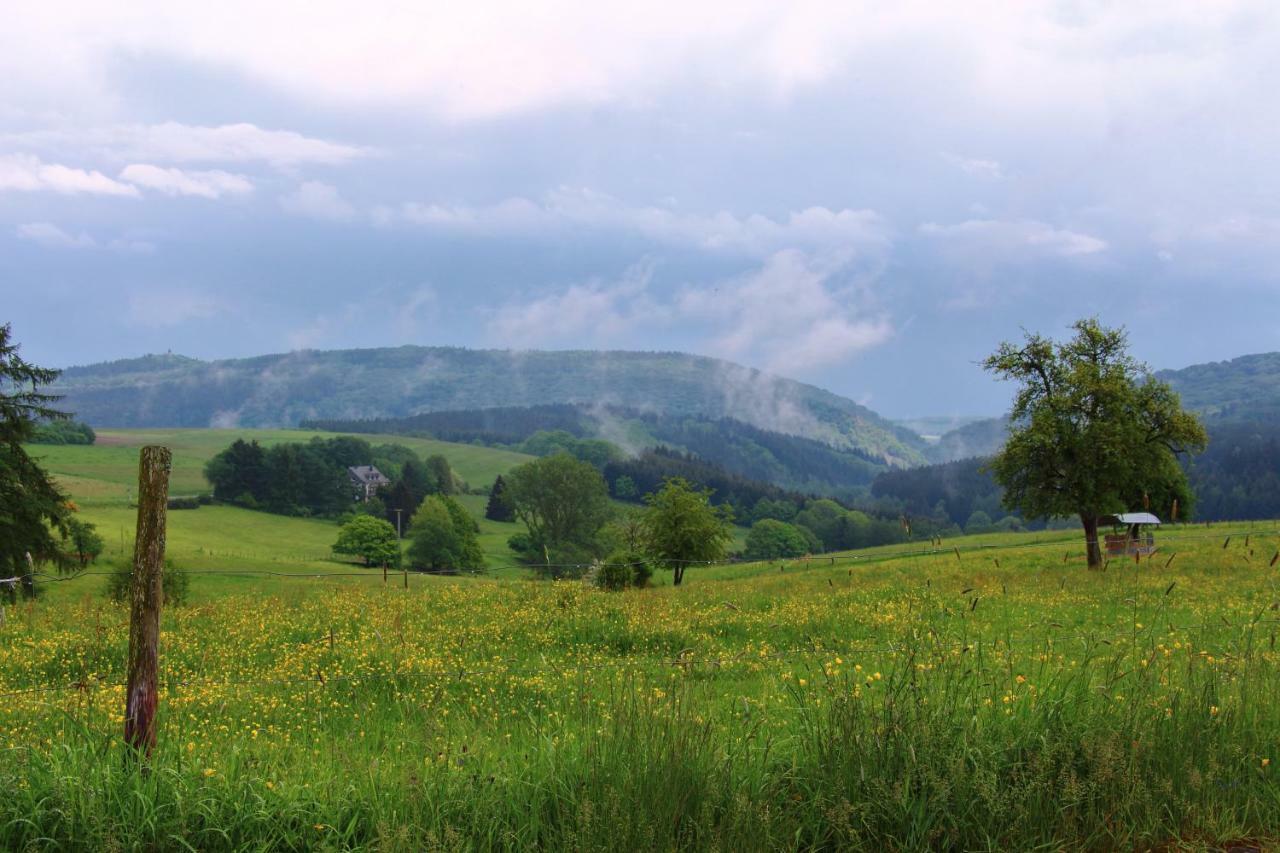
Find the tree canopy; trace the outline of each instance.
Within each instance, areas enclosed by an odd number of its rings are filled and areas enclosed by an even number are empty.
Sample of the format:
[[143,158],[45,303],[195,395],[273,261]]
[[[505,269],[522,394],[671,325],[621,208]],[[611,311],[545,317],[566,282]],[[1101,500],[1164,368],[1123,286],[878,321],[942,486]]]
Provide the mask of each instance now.
[[792,524],[770,518],[763,518],[753,524],[746,538],[744,557],[755,560],[766,560],[801,556],[810,550],[808,541],[802,531]]
[[413,568],[433,571],[469,569],[480,570],[485,569],[485,561],[477,539],[478,525],[461,504],[447,495],[433,495],[424,500],[415,515],[411,533],[413,538],[408,553]]
[[551,562],[576,562],[585,557],[598,556],[602,548],[598,533],[614,513],[604,479],[595,467],[566,453],[558,453],[516,467],[505,477],[508,499],[516,515],[528,528],[532,555],[551,556]]
[[396,530],[390,523],[382,519],[367,515],[358,515],[342,526],[337,540],[333,547],[335,553],[358,556],[364,559],[366,565],[375,566],[399,567],[401,554]]
[[1189,510],[1192,497],[1177,456],[1202,450],[1208,438],[1195,416],[1183,410],[1177,395],[1128,354],[1125,330],[1104,328],[1095,318],[1073,323],[1074,337],[1062,344],[1029,332],[1021,345],[1005,342],[984,363],[985,368],[999,377],[1019,383],[1010,417],[1012,424],[1006,445],[990,462],[991,471],[1004,490],[1004,504],[1030,518],[1078,515],[1085,529],[1089,566],[1102,564],[1096,522],[1100,515],[1148,507],[1167,518],[1176,499],[1182,512]]
[[20,357],[18,344],[11,342],[11,327],[0,324],[0,577],[22,577],[22,585],[29,593],[34,591],[34,580],[31,576],[30,561],[58,560],[59,550],[53,531],[67,536],[70,511],[66,498],[46,473],[24,450],[23,443],[31,439],[40,421],[55,422],[66,420],[67,415],[51,407],[58,398],[40,391],[59,376],[59,371],[34,366]]
[[673,585],[681,585],[686,567],[692,563],[703,563],[722,559],[732,538],[732,512],[727,505],[712,506],[710,489],[696,489],[682,478],[670,478],[659,491],[645,495],[645,507],[641,514],[646,550],[656,564],[673,571]]

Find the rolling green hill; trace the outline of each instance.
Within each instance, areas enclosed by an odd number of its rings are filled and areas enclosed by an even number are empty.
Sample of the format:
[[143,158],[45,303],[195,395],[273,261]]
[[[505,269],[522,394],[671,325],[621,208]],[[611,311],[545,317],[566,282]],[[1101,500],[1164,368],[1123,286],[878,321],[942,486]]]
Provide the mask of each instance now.
[[1228,361],[1199,364],[1176,370],[1164,370],[1156,373],[1157,378],[1167,382],[1179,393],[1185,406],[1198,412],[1208,420],[1257,420],[1274,417],[1280,413],[1280,352],[1245,355]]
[[[97,525],[107,544],[106,558],[113,559],[130,555],[136,512],[129,504],[136,489],[139,447],[158,443],[173,450],[170,495],[192,495],[210,491],[203,475],[204,464],[238,437],[268,446],[335,435],[331,433],[291,430],[146,429],[148,430],[100,430],[96,445],[30,445],[30,454],[50,471],[79,508],[82,518]],[[283,516],[227,505],[169,512],[168,554],[182,566],[195,569],[349,572],[352,565],[335,560],[329,552],[339,529],[334,520]],[[496,476],[533,457],[510,451],[413,437],[388,436],[386,440],[409,447],[422,456],[441,453],[460,476],[473,486],[487,486]],[[507,548],[506,539],[523,528],[518,524],[496,522],[483,518],[485,496],[464,494],[460,499],[475,516],[481,528],[481,545],[492,568],[513,565],[516,556]],[[521,568],[507,573],[523,575]]]
[[[1280,418],[1280,351],[1242,356],[1232,360],[1192,365],[1181,369],[1156,371],[1155,377],[1169,384],[1180,396],[1185,407],[1198,413],[1212,430],[1216,425],[1231,422],[1266,422]],[[991,455],[1003,444],[1006,422],[1004,418],[992,418],[969,423],[943,434],[938,442],[926,448],[925,454],[931,461],[941,463],[977,456]]]
[[678,353],[569,351],[559,352],[410,347],[296,353],[208,362],[173,355],[155,356],[66,369],[52,390],[65,396],[64,407],[95,427],[285,427],[307,420],[399,417],[426,412],[561,403],[622,406],[665,414],[734,419],[761,429],[809,438],[837,448],[855,450],[885,464],[897,466],[923,463],[923,441],[909,430],[899,427],[852,401],[819,388],[720,360]]

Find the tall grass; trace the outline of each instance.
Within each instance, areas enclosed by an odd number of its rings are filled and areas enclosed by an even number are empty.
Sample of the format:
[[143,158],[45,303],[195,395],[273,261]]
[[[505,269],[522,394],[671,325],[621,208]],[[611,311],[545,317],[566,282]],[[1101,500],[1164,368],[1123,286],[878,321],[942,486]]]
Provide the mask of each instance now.
[[82,680],[83,690],[9,697],[0,715],[0,849],[198,849],[1165,849],[1280,837],[1280,790],[1271,761],[1280,757],[1280,714],[1274,574],[1240,545],[1208,541],[1185,549],[1171,570],[1157,560],[1101,576],[1030,551],[990,561],[952,555],[886,562],[849,571],[828,566],[739,567],[731,580],[692,577],[685,587],[610,594],[564,584],[461,582],[441,587],[237,596],[167,614],[161,744],[146,773],[125,759],[118,739],[124,616],[97,598],[12,609],[0,636],[0,692],[34,684]]

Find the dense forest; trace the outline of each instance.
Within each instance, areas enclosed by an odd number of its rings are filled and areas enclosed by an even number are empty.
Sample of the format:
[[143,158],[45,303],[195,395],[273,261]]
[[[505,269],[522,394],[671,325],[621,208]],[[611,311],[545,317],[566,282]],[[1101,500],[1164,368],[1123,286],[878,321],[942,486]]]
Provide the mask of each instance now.
[[[1183,518],[1209,521],[1274,519],[1280,516],[1280,421],[1225,422],[1211,418],[1206,421],[1210,439],[1207,449],[1197,456],[1181,460],[1195,498],[1193,505],[1182,507]],[[989,474],[981,470],[985,458],[975,458],[880,474],[870,488],[874,498],[892,501],[909,515],[939,519],[944,517],[967,530],[970,516],[978,511],[995,520],[1009,513],[1001,505],[1001,491]]]
[[1210,440],[1206,450],[1185,464],[1196,499],[1196,517],[1205,520],[1243,520],[1280,518],[1280,420],[1263,422],[1209,423]]
[[689,452],[743,478],[766,482],[790,489],[851,499],[863,494],[876,475],[887,467],[865,452],[838,449],[820,441],[760,428],[736,419],[643,412],[625,407],[546,405],[538,406],[427,413],[407,417],[358,421],[336,420],[307,420],[302,426],[327,431],[411,435],[509,448],[544,456],[549,434],[567,434],[583,440],[598,439],[635,450],[663,446]]
[[285,515],[335,517],[351,511],[359,499],[347,472],[349,467],[373,465],[391,480],[364,509],[396,522],[395,508],[401,509],[405,525],[425,496],[432,494],[451,494],[461,487],[443,455],[421,460],[412,450],[396,444],[373,445],[360,438],[345,436],[328,439],[314,438],[309,441],[278,444],[268,448],[239,438],[205,465],[205,476],[213,488],[213,497],[224,502]]

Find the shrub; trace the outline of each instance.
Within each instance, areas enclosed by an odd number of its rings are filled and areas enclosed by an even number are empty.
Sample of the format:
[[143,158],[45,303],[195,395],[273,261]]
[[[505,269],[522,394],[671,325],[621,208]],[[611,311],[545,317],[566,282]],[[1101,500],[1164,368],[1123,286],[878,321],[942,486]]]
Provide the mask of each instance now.
[[[165,605],[178,606],[184,605],[188,598],[190,578],[186,570],[177,566],[170,560],[166,559],[162,575],[162,586]],[[122,559],[115,561],[107,580],[106,593],[109,599],[117,603],[129,603],[132,569],[131,561]]]
[[799,528],[789,523],[771,518],[764,518],[754,523],[746,539],[745,557],[754,560],[762,560],[795,557],[800,556],[810,551],[809,541]]
[[619,591],[631,584],[633,579],[633,568],[631,564],[631,555],[624,551],[616,551],[595,566],[594,577],[595,585],[601,589]]
[[190,510],[199,509],[202,504],[199,498],[194,496],[188,497],[184,496],[182,497],[172,497],[168,499],[167,508],[171,510]]

